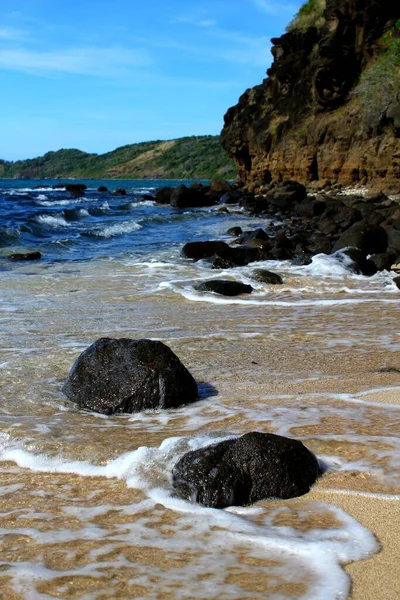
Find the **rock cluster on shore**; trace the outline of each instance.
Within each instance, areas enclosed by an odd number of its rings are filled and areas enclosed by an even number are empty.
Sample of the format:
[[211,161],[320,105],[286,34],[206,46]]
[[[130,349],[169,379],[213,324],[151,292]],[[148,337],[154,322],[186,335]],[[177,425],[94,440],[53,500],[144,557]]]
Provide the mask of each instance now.
[[215,180],[209,185],[204,185],[198,182],[194,183],[189,186],[182,184],[177,187],[163,187],[156,190],[154,197],[157,203],[162,204],[169,204],[174,208],[191,208],[212,206],[222,202],[227,203],[236,201],[236,197],[231,194],[232,188],[231,183],[221,180]]
[[[266,217],[266,227],[244,232],[240,229],[230,230],[226,233],[237,235],[230,244],[221,240],[187,242],[182,249],[182,256],[197,261],[205,258],[213,269],[227,269],[244,266],[257,261],[272,260],[289,260],[296,265],[308,265],[316,254],[332,254],[339,251],[350,259],[349,264],[354,273],[372,276],[378,271],[389,270],[400,262],[400,205],[398,200],[390,198],[383,193],[365,194],[363,190],[347,190],[339,186],[311,194],[297,181],[284,181],[263,186],[256,192],[250,192],[238,186],[232,188],[230,195],[251,215]],[[282,283],[280,276],[259,270],[253,274],[256,280],[271,284]],[[210,291],[213,285],[212,280],[201,284],[197,289]],[[219,289],[214,289],[218,293],[224,293]]]

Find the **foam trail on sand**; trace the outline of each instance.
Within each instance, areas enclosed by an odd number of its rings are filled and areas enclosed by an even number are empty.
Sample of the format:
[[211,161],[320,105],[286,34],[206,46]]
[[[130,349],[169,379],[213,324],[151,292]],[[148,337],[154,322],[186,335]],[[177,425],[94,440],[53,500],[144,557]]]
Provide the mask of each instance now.
[[[339,524],[333,529],[312,529],[304,531],[274,524],[276,516],[286,509],[278,504],[271,509],[267,506],[233,507],[226,510],[216,510],[175,498],[171,483],[171,470],[176,461],[187,451],[208,445],[231,436],[220,437],[207,435],[185,438],[174,437],[164,440],[159,447],[141,447],[131,452],[126,452],[105,465],[95,465],[87,461],[69,460],[60,456],[50,457],[25,450],[23,446],[4,433],[0,438],[0,460],[13,461],[21,467],[40,472],[59,473],[74,473],[81,476],[115,478],[125,480],[128,487],[138,488],[146,492],[148,498],[156,505],[162,505],[180,515],[175,534],[176,538],[163,537],[158,539],[157,545],[166,549],[172,544],[178,543],[183,545],[182,550],[189,552],[194,544],[202,554],[200,561],[206,563],[210,569],[210,559],[215,560],[212,553],[229,541],[232,551],[245,545],[249,554],[273,558],[280,561],[297,563],[297,569],[309,571],[312,576],[307,592],[300,597],[306,600],[336,600],[346,597],[349,590],[349,579],[339,564],[366,557],[378,549],[377,542],[370,532],[339,508],[321,503],[313,503],[315,511],[329,511]],[[14,566],[14,580],[17,587],[23,583],[29,598],[30,588],[23,571]],[[132,523],[138,544],[143,534],[148,541],[149,529],[142,532],[140,522]],[[81,537],[95,539],[98,534],[89,528],[86,533],[80,532]],[[88,569],[92,577],[96,572],[96,560]],[[217,588],[220,570],[214,568]],[[102,507],[96,507],[97,514],[102,514]],[[147,500],[142,509],[149,508]],[[135,511],[140,510],[140,505],[136,505]],[[234,593],[231,598],[240,598]],[[285,598],[278,594],[274,598]],[[212,538],[207,534],[212,531]],[[36,571],[34,579],[39,576]]]

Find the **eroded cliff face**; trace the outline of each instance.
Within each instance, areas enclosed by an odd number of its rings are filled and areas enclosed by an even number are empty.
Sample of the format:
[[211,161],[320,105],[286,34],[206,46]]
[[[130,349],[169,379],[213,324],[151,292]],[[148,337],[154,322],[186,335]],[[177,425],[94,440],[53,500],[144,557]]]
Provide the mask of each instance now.
[[326,0],[325,25],[319,30],[313,27],[304,32],[294,30],[272,40],[274,61],[267,73],[268,77],[259,85],[246,91],[239,100],[238,104],[227,111],[221,136],[223,146],[236,162],[242,183],[247,186],[265,183],[275,180],[295,179],[305,184],[312,182],[321,187],[329,183],[363,184],[384,189],[396,187],[400,189],[400,124],[391,116],[400,110],[400,100],[394,96],[389,108],[376,125],[366,124],[359,95],[353,92],[364,69],[373,62],[382,50],[380,40],[400,17],[400,4],[392,0]]

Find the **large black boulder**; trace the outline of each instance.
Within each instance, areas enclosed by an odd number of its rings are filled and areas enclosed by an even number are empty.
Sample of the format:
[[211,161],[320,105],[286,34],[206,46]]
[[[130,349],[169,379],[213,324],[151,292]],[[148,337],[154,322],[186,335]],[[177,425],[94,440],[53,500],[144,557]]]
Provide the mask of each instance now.
[[231,439],[186,453],[173,468],[173,485],[180,497],[203,504],[210,507],[219,508],[235,505],[244,505],[268,498],[292,498],[307,493],[322,471],[316,457],[299,441],[268,433],[251,432],[235,439]]
[[175,208],[185,208],[204,207],[211,206],[217,203],[219,199],[219,194],[210,193],[209,186],[203,186],[200,184],[188,187],[183,184],[173,189],[170,199],[171,206]]
[[144,339],[121,339],[101,338],[85,350],[76,360],[62,389],[63,393],[80,407],[104,414],[112,414],[118,412],[134,413],[145,410],[174,408],[195,401],[198,396],[198,389],[195,380],[171,349],[161,342]]
[[354,224],[342,234],[336,243],[333,248],[334,252],[343,248],[351,246],[359,248],[366,254],[373,254],[386,252],[388,244],[388,235],[384,228],[377,226],[370,226],[365,221],[361,221]]
[[236,296],[244,293],[248,294],[252,292],[253,290],[252,286],[244,284],[240,282],[235,281],[218,279],[211,280],[205,281],[197,285],[196,288],[198,291],[213,292],[221,295],[228,296]]
[[300,203],[307,198],[307,192],[305,186],[295,181],[290,180],[271,186],[271,189],[266,192],[267,202],[275,207],[285,211],[293,207],[295,204]]
[[170,202],[173,189],[172,187],[164,187],[157,189],[155,192],[155,198],[157,203],[160,204],[169,204]]
[[215,253],[212,265],[212,269],[226,269],[244,266],[252,262],[268,259],[268,252],[262,247],[254,247],[240,246],[232,248],[228,246],[224,251]]
[[78,196],[83,194],[87,188],[88,187],[84,184],[80,183],[75,184],[73,183],[69,183],[65,185],[65,187],[66,191],[73,195],[74,195]]
[[230,251],[230,247],[225,242],[221,241],[199,241],[197,242],[190,242],[186,243],[182,249],[181,253],[183,257],[195,260],[198,260],[211,257],[218,254],[225,253]]

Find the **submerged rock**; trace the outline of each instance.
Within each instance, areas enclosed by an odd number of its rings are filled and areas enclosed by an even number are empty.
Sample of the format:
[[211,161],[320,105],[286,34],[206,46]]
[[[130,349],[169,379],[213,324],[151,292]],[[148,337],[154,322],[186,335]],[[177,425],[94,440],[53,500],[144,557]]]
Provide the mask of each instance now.
[[12,261],[24,261],[39,260],[42,258],[42,254],[38,251],[31,251],[33,252],[19,253],[14,253],[8,256],[8,259]]
[[216,279],[203,282],[196,286],[197,291],[210,291],[221,295],[230,296],[236,296],[244,293],[248,294],[252,292],[253,290],[252,286],[244,284],[243,283],[229,280],[222,280]]
[[257,269],[251,273],[251,278],[259,282],[276,285],[283,284],[283,279],[279,274],[269,271],[265,269]]
[[198,396],[197,384],[192,376],[171,349],[161,342],[144,339],[137,340],[124,338],[120,339],[101,338],[84,351],[75,362],[62,389],[63,393],[80,407],[104,414],[112,414],[118,412],[134,413],[145,410],[174,408],[186,404],[194,402]]
[[173,485],[179,496],[185,499],[195,501],[210,507],[221,508],[234,505],[240,506],[268,498],[292,498],[307,493],[321,473],[317,458],[299,441],[268,433],[252,432],[235,439],[226,440],[185,454],[173,468]]

